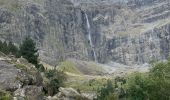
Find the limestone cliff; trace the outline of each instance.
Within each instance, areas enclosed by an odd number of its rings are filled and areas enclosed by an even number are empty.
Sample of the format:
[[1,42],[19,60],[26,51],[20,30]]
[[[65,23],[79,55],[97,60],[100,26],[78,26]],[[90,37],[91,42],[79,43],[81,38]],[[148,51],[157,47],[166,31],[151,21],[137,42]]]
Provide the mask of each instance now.
[[67,58],[74,58],[84,60],[90,60],[97,61],[101,63],[105,63],[111,61],[117,62],[130,65],[131,64],[140,64],[154,60],[160,60],[168,58],[170,47],[169,37],[170,35],[170,4],[169,0],[139,0],[141,1],[133,0],[121,0],[121,2],[112,2],[115,0],[100,0],[102,1],[94,0],[90,2],[87,0],[4,0],[0,0],[0,38],[3,40],[11,40],[18,44],[23,40],[25,36],[30,36],[35,39],[39,49],[41,60],[42,60],[54,65],[60,61]]

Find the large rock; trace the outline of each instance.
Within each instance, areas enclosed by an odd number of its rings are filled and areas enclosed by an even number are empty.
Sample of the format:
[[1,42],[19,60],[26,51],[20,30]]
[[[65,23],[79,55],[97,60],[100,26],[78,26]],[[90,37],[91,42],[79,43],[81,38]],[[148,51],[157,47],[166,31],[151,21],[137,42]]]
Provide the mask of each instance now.
[[0,89],[3,89],[13,91],[21,87],[23,84],[20,80],[24,80],[27,81],[29,80],[27,76],[26,78],[26,75],[22,70],[18,69],[12,65],[3,61],[0,61]]
[[50,97],[50,96],[45,99],[48,100],[93,100],[93,98],[85,97],[88,95],[81,94],[74,89],[72,88],[64,88],[60,87],[59,89],[59,93],[52,97]]
[[23,69],[24,65],[15,65],[8,63],[4,61],[0,61],[0,89],[12,91],[14,91],[19,88],[20,88],[25,85],[38,85],[38,86],[42,84],[42,78],[40,74],[39,74],[37,70],[31,70]]
[[25,87],[18,89],[14,92],[14,98],[17,100],[43,100],[44,97],[43,96],[42,87],[32,86],[25,86]]

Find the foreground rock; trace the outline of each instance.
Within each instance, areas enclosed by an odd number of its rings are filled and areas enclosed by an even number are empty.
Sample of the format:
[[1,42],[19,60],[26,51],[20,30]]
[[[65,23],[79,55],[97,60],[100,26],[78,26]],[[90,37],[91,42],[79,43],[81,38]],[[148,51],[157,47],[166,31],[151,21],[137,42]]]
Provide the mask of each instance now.
[[42,87],[32,86],[26,86],[20,89],[17,89],[14,93],[14,94],[15,97],[13,97],[17,100],[25,100],[25,98],[28,100],[43,100],[43,96]]
[[0,85],[1,83],[0,88],[1,89],[13,91],[19,88],[24,84],[22,81],[24,81],[26,83],[29,83],[29,79],[26,75],[26,73],[25,73],[19,69],[18,70],[15,66],[14,68],[14,65],[9,64],[3,61],[0,61]]
[[75,89],[71,88],[64,88],[60,87],[59,89],[59,93],[52,97],[50,97],[50,96],[45,99],[48,100],[93,100],[93,98],[87,97],[87,95],[82,94],[76,91]]
[[42,81],[42,77],[41,77],[36,69],[33,69],[28,71],[25,67],[24,65],[20,64],[15,65],[13,64],[8,63],[4,61],[0,61],[0,82],[1,86],[0,84],[0,89],[12,91],[14,91],[19,88],[20,88],[25,85],[29,85],[32,84],[37,85],[41,85]]

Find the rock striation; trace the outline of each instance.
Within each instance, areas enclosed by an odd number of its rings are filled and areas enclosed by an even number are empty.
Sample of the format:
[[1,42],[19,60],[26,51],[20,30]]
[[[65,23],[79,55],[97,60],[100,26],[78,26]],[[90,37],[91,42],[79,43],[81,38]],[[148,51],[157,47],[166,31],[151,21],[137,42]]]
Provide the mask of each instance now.
[[113,0],[100,0],[102,1],[95,0],[91,1],[87,0],[6,0],[9,2],[4,2],[0,7],[0,40],[11,40],[17,44],[20,44],[23,39],[27,36],[31,36],[36,42],[39,49],[40,56],[41,60],[55,66],[59,62],[67,58],[73,58],[81,60],[89,60],[96,61],[100,63],[106,63],[112,61],[128,65],[135,64],[140,64],[147,63],[154,60],[162,60],[166,59],[169,55],[170,45],[169,39],[170,33],[170,0],[164,0],[121,0],[121,2],[113,2]]

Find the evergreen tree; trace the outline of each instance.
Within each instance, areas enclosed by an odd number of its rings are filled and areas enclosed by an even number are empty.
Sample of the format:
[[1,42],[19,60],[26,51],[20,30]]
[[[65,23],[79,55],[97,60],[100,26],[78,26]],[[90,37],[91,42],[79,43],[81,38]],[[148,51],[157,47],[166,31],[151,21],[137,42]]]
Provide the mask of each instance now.
[[8,48],[9,52],[13,54],[13,55],[17,55],[18,51],[18,48],[10,41],[8,45]]
[[0,39],[0,51],[2,51],[3,45],[3,43]]
[[38,65],[38,56],[39,56],[37,52],[39,50],[37,49],[36,48],[36,44],[35,43],[31,38],[27,37],[20,46],[20,52],[19,50],[20,56],[21,56],[28,60],[28,61],[36,66]]
[[6,54],[9,54],[8,45],[6,41],[4,41],[2,45],[2,50],[1,51]]

